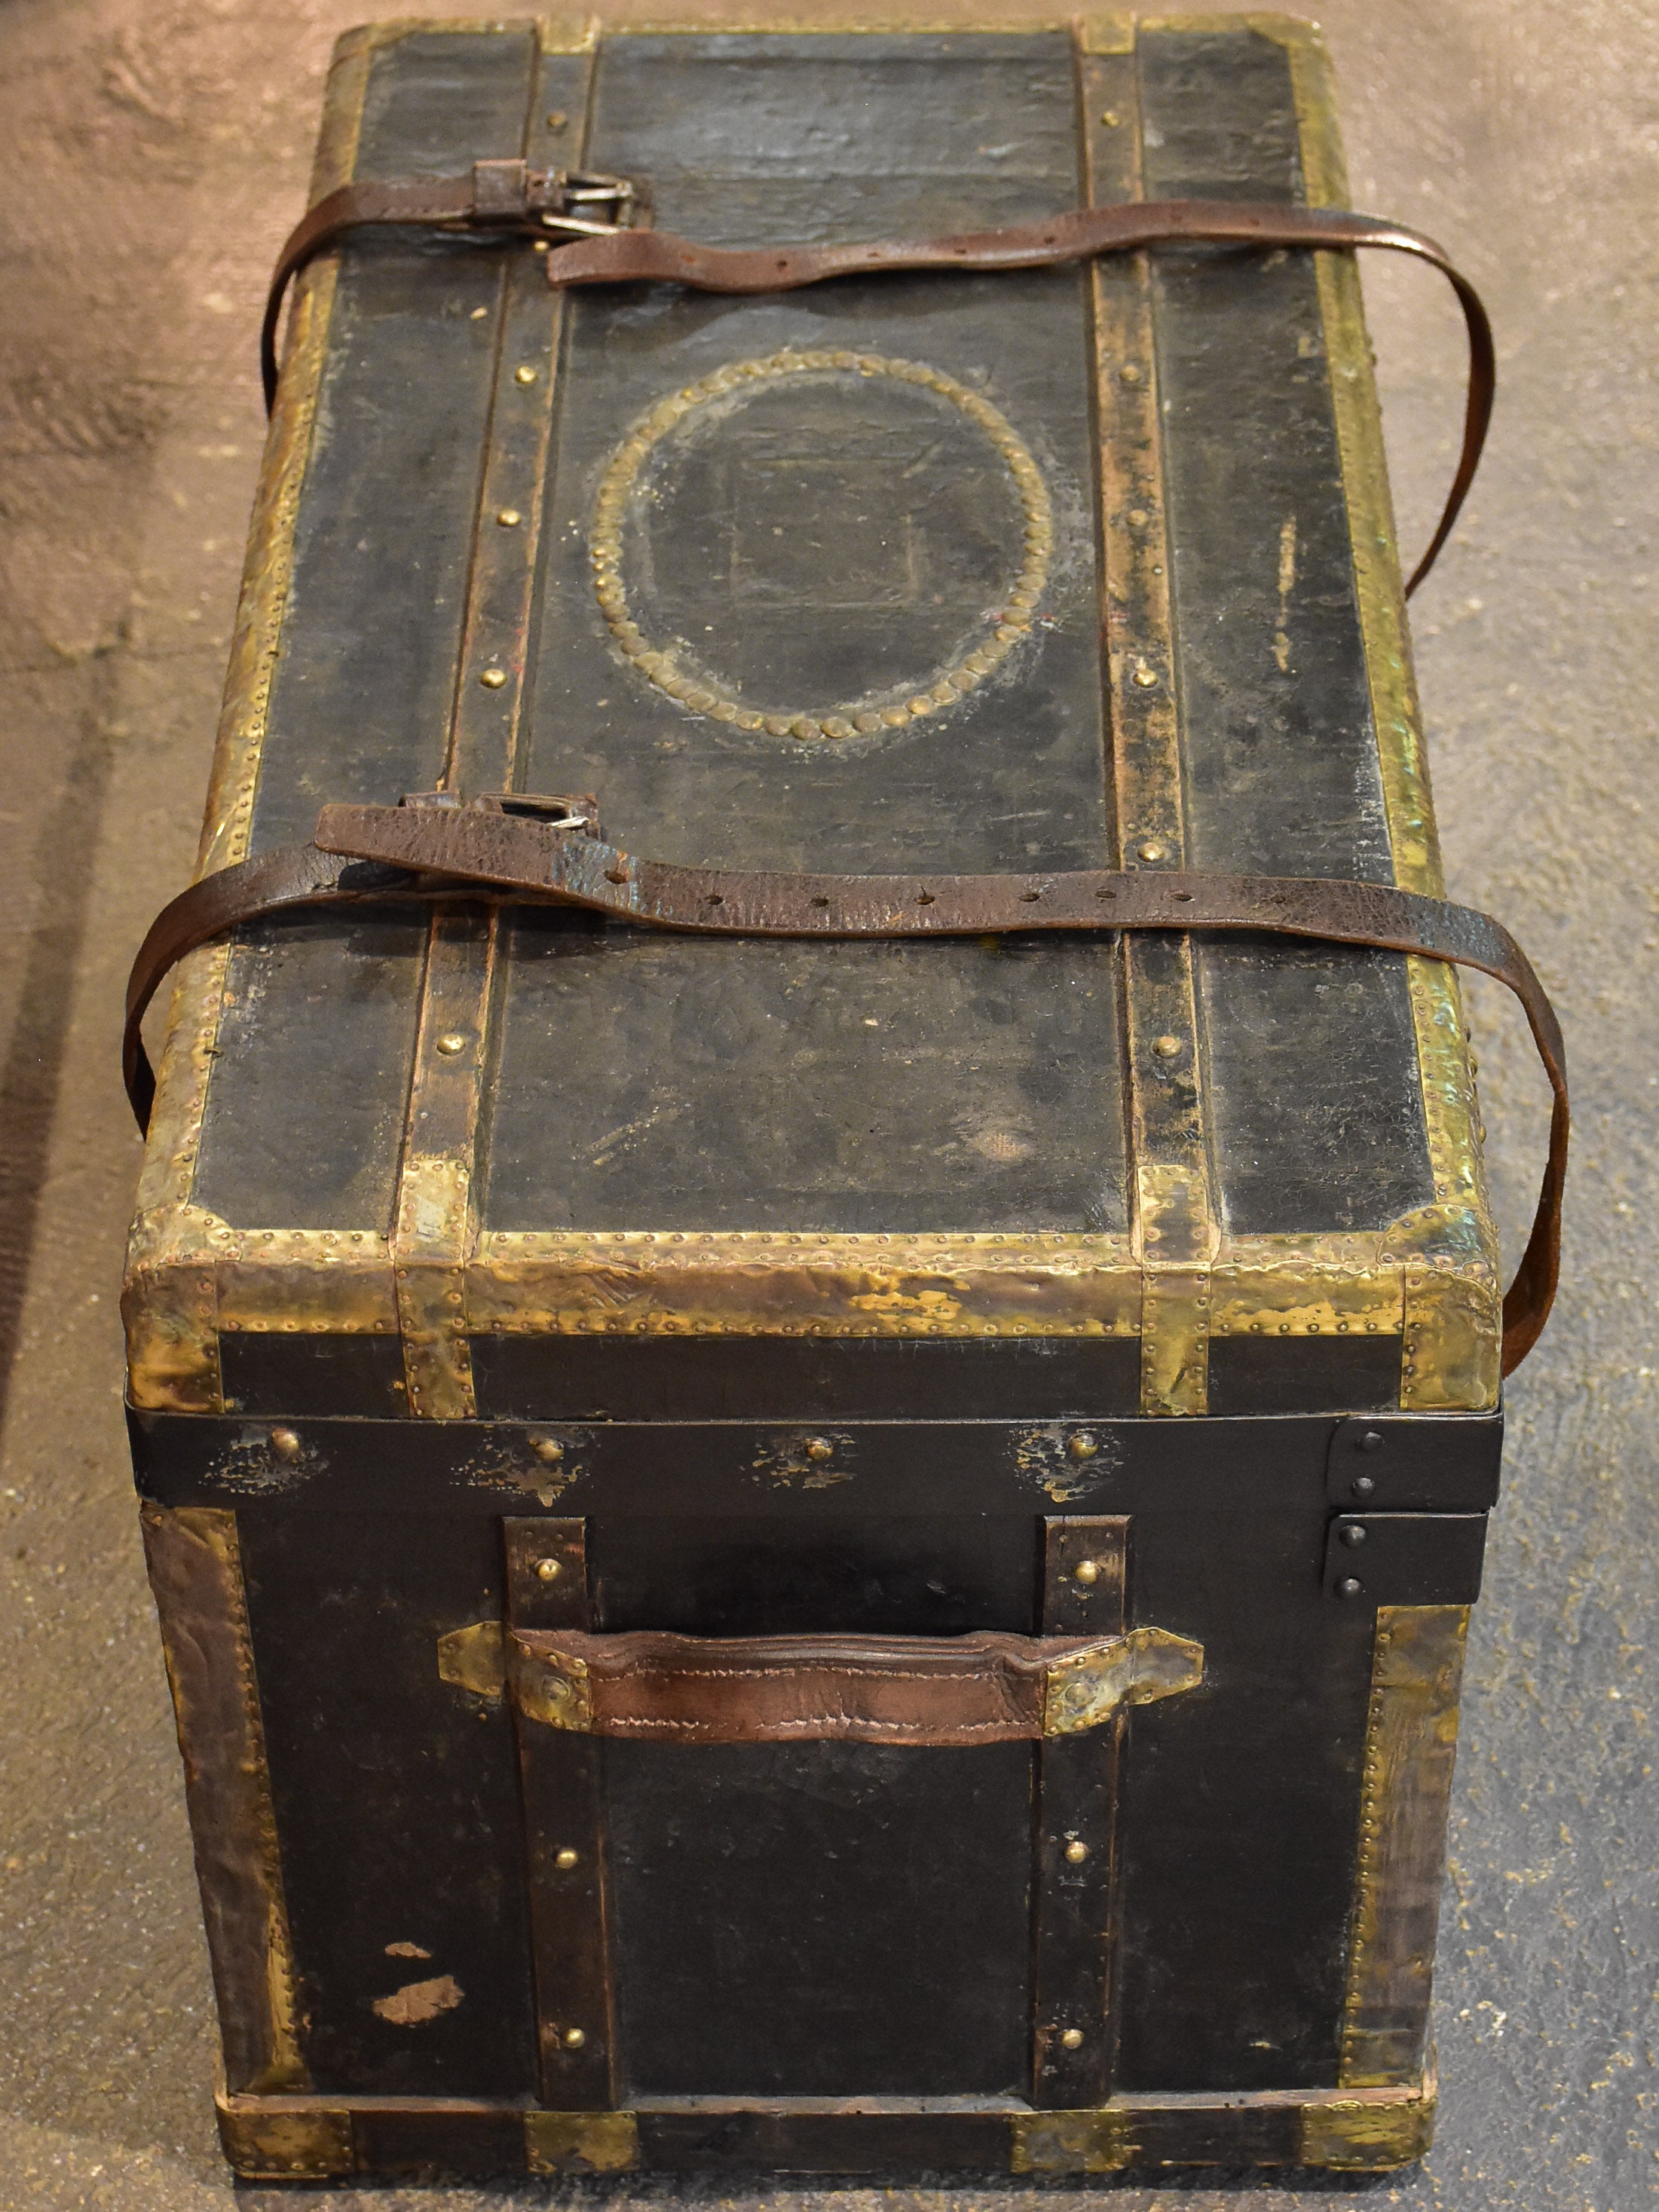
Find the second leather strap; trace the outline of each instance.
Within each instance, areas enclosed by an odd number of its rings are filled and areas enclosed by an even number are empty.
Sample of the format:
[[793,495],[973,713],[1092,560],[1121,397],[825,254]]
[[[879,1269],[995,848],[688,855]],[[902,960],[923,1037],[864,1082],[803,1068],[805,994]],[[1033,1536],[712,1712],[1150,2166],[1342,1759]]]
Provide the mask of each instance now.
[[686,1745],[840,1740],[923,1747],[960,1747],[1079,1733],[1103,1724],[1125,1703],[1146,1703],[1197,1686],[1204,1674],[1201,1646],[1163,1629],[1144,1626],[1119,1638],[1031,1638],[992,1630],[951,1638],[830,1635],[710,1638],[647,1630],[616,1634],[516,1630],[508,1639],[508,1674],[514,1701],[524,1717],[554,1728],[606,1736]]

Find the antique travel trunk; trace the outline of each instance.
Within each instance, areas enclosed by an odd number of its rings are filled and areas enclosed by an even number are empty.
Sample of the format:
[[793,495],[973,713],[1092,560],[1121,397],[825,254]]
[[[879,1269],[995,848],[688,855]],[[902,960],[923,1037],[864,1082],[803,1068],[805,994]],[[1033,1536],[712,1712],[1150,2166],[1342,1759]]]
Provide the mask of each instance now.
[[[133,1453],[181,1743],[223,2036],[222,2137],[242,2174],[684,2168],[1087,2174],[1145,2164],[1389,2167],[1419,2154],[1433,2125],[1430,1979],[1465,1632],[1499,1465],[1498,1289],[1458,983],[1440,961],[1263,936],[1008,934],[903,943],[699,939],[483,900],[299,912],[195,951],[179,971],[126,1285]],[[201,855],[204,871],[309,836],[319,805],[435,793],[585,795],[616,846],[688,866],[853,871],[1180,867],[1441,884],[1355,257],[1179,245],[1061,268],[878,276],[733,297],[647,283],[561,294],[522,237],[361,228],[301,276],[257,508]],[[1191,198],[1346,204],[1328,62],[1309,26],[1244,15],[964,32],[399,23],[348,35],[331,76],[313,192],[514,160],[627,178],[654,226],[715,245],[923,237],[1029,222],[1091,203]]]

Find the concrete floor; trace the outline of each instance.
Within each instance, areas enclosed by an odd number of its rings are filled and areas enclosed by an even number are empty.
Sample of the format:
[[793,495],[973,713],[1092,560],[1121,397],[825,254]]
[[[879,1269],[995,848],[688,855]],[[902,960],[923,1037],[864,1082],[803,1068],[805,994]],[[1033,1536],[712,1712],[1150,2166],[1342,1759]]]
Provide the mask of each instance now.
[[[253,347],[264,273],[302,200],[326,54],[366,0],[7,0],[0,8],[0,167],[4,175],[0,772],[0,1622],[7,1759],[0,1814],[6,2034],[0,2039],[0,2205],[196,2212],[231,2201],[211,2128],[212,2019],[172,1732],[125,1468],[116,1292],[138,1150],[116,1076],[117,1010],[131,947],[191,865],[261,433]],[[1357,204],[1414,222],[1449,242],[1486,294],[1499,332],[1501,393],[1492,453],[1466,523],[1416,606],[1419,654],[1452,891],[1509,919],[1555,993],[1573,1055],[1577,1128],[1563,1308],[1512,1393],[1512,1459],[1474,1638],[1439,1975],[1440,2140],[1424,2166],[1367,2192],[1376,2203],[1483,2212],[1632,2212],[1659,2197],[1659,2086],[1654,2076],[1659,1790],[1654,1773],[1656,1181],[1656,645],[1659,13],[1632,0],[1334,0],[1326,21],[1342,78]],[[1426,275],[1366,268],[1405,539],[1425,529],[1453,451],[1459,361],[1455,314]],[[1497,988],[1474,994],[1496,1182],[1515,1250],[1545,1127],[1542,1084]],[[717,2200],[750,2207],[1012,2204],[1024,2191],[998,2185],[900,2192],[761,2186]],[[671,2186],[338,2191],[343,2203],[672,2203]],[[1124,2209],[1290,2204],[1289,2187],[1115,2189]],[[1354,2193],[1315,2179],[1294,2201],[1333,2206]]]

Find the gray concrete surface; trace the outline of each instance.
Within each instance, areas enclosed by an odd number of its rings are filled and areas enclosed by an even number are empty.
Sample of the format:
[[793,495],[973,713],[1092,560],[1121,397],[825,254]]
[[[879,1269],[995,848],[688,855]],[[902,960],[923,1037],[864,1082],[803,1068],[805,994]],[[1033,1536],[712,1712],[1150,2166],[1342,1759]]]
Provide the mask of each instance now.
[[[0,0],[0,1624],[5,1765],[0,1795],[0,2206],[201,2212],[231,2200],[210,2123],[212,2020],[173,1745],[125,1464],[116,1291],[137,1150],[115,1074],[118,1003],[130,950],[191,862],[261,434],[252,352],[262,276],[301,199],[327,50],[364,0]],[[1557,995],[1572,1052],[1578,1124],[1561,1312],[1512,1392],[1512,1456],[1472,1651],[1438,1987],[1443,2121],[1426,2165],[1364,2192],[1376,2203],[1484,2212],[1630,2212],[1659,2200],[1659,2111],[1654,2047],[1659,1788],[1654,1777],[1656,1144],[1656,596],[1659,557],[1654,368],[1659,249],[1659,15],[1632,0],[1340,0],[1325,15],[1344,85],[1356,199],[1447,239],[1486,292],[1499,332],[1502,390],[1492,454],[1467,521],[1417,607],[1419,657],[1452,890],[1510,919]],[[1455,314],[1425,275],[1366,269],[1405,536],[1425,529],[1453,450],[1459,361]],[[1543,1087],[1497,990],[1476,994],[1493,1164],[1506,1234],[1522,1224],[1544,1125]],[[709,2198],[752,2207],[958,2206],[1024,2199],[1012,2185],[885,2192],[763,2185]],[[666,2203],[696,2192],[624,2182],[611,2188],[339,2191],[344,2203]],[[1238,2202],[1212,2177],[1110,2191],[1129,2212]],[[1334,2206],[1354,2193],[1312,2179],[1293,2201]],[[1291,2187],[1241,2185],[1249,2202],[1290,2204]]]

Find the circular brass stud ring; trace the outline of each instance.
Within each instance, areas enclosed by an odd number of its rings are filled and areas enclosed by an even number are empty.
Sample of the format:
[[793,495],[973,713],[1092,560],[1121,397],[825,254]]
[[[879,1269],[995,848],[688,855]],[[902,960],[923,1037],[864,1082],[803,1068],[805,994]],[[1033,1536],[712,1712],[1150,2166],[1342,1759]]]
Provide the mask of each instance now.
[[[1030,631],[1054,550],[1052,503],[1036,460],[1013,426],[992,403],[934,368],[902,359],[842,349],[789,349],[724,366],[660,401],[630,429],[607,466],[596,498],[591,546],[594,589],[605,619],[622,652],[656,687],[689,710],[747,731],[815,742],[872,735],[939,713],[976,689]],[[653,448],[691,411],[747,386],[811,372],[884,377],[938,393],[970,420],[990,441],[1010,472],[1023,512],[1023,559],[1013,585],[988,631],[912,696],[882,708],[851,704],[811,711],[757,708],[706,676],[684,674],[672,653],[650,641],[633,616],[623,576],[623,532],[628,503]]]

